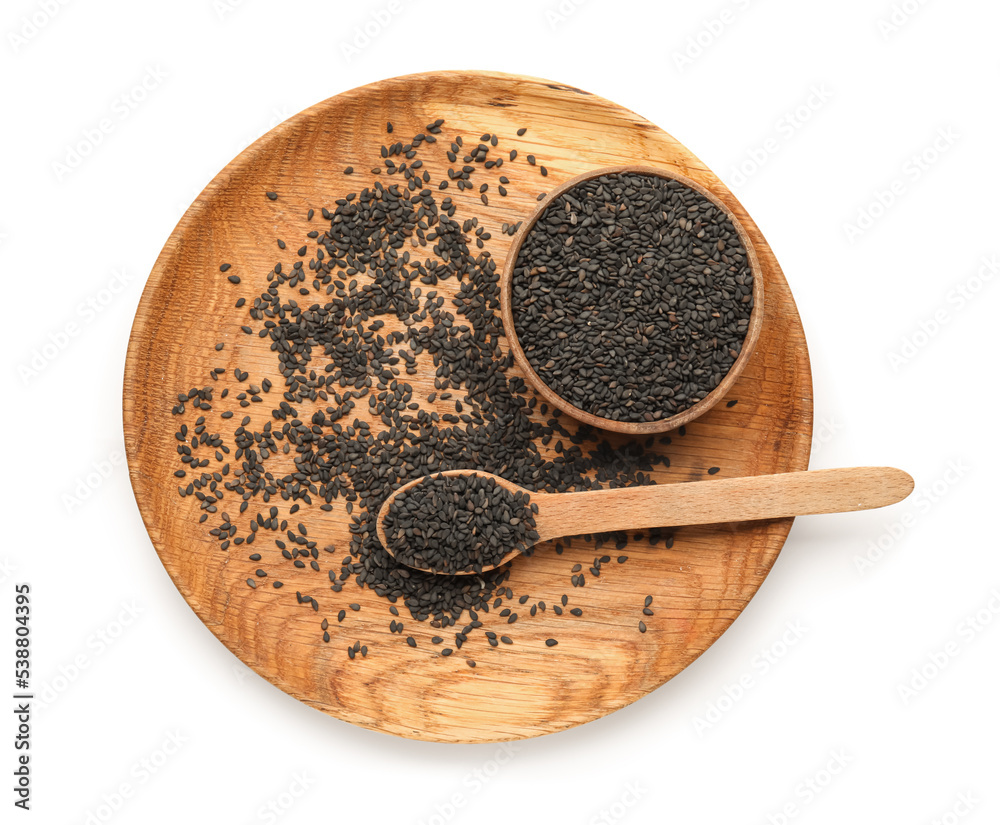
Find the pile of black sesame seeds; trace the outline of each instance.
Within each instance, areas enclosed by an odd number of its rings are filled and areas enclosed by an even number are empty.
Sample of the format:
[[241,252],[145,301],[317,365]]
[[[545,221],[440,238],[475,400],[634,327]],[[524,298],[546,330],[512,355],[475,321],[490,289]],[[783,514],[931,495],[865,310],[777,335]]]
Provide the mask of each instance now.
[[466,476],[447,476],[439,474],[425,479],[392,498],[382,523],[388,546],[397,561],[415,568],[450,574],[471,571],[482,574],[484,568],[494,568],[512,549],[529,556],[538,537],[534,517],[538,510],[537,504],[532,504],[528,493],[509,491],[491,478],[478,475]]
[[614,421],[652,422],[689,409],[718,386],[737,359],[748,330],[753,304],[753,276],[741,238],[727,214],[701,193],[676,180],[636,173],[612,173],[580,182],[551,201],[524,237],[512,275],[513,318],[518,340],[532,369],[555,393],[582,411]]
[[[420,573],[397,562],[379,543],[374,521],[386,497],[409,480],[446,470],[473,469],[496,474],[528,489],[552,492],[652,484],[651,471],[671,465],[667,457],[653,450],[654,439],[608,441],[605,433],[566,419],[548,408],[512,370],[513,360],[502,345],[497,269],[486,243],[492,238],[476,218],[456,219],[458,204],[449,196],[438,201],[417,149],[437,142],[444,121],[436,120],[409,142],[382,145],[373,185],[345,195],[320,212],[326,224],[309,230],[292,266],[277,262],[267,276],[227,274],[234,287],[261,278],[267,285],[251,300],[239,296],[235,308],[247,307],[243,334],[258,337],[273,355],[283,388],[240,369],[212,369],[211,383],[178,394],[174,415],[198,417],[177,430],[179,496],[193,498],[221,551],[247,550],[247,586],[282,588],[282,570],[312,570],[315,586],[296,593],[297,603],[324,616],[318,624],[324,642],[331,642],[332,620],[343,626],[362,606],[344,601],[343,589],[352,582],[386,599],[392,633],[404,635],[403,607],[412,619],[439,628],[456,627],[453,648],[439,635],[431,639],[435,654],[448,657],[480,631],[492,648],[515,640],[485,628],[481,614],[494,612],[509,625],[518,621],[518,605],[529,617],[550,609],[557,615],[583,616],[565,593],[551,604],[515,593],[508,585],[509,565],[479,575],[449,576]],[[436,189],[473,190],[471,179],[494,169],[496,190],[502,198],[510,181],[498,170],[517,159],[517,150],[497,154],[498,136],[484,133],[476,149],[466,150],[457,136],[445,153],[452,166]],[[341,498],[352,520],[350,545],[345,553],[309,534],[308,510],[330,511]],[[612,559],[601,547],[614,545],[617,564],[625,564],[626,533],[581,537],[595,549],[588,575],[599,578]],[[231,422],[237,411],[267,401],[272,418],[257,431],[246,414],[225,437],[209,416]],[[405,378],[427,370],[428,358],[434,366],[434,392],[420,399]],[[631,537],[672,546],[670,530],[654,530]],[[457,281],[457,295],[448,301],[434,287],[442,281]],[[572,587],[584,587],[587,577],[578,563],[568,579]],[[368,655],[359,639],[346,646],[349,658]],[[480,201],[488,206],[489,182],[479,185]],[[548,171],[529,154],[526,161],[545,177]],[[428,405],[453,404],[454,412],[437,412]],[[520,223],[501,226],[502,233],[513,236]],[[554,545],[558,555],[574,541],[568,538]],[[317,213],[310,208],[304,218],[308,227]],[[401,181],[382,184],[382,173]],[[414,636],[405,636],[406,645],[418,647]],[[261,193],[274,202],[280,192]],[[238,514],[225,511],[229,500]]]

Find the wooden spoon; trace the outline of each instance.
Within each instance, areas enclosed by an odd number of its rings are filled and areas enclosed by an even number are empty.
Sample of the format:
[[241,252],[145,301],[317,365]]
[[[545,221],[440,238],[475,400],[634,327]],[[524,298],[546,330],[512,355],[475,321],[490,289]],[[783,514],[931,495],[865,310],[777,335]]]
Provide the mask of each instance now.
[[[538,543],[565,536],[656,527],[723,523],[864,510],[887,506],[905,499],[915,486],[912,477],[904,471],[889,467],[855,467],[784,473],[748,477],[555,494],[529,491],[499,476],[475,470],[447,471],[433,475],[486,477],[513,493],[527,493],[538,508],[535,518]],[[425,476],[403,485],[384,501],[377,518],[377,535],[383,546],[392,555],[384,528],[385,517],[394,498],[423,481]],[[482,568],[488,570],[508,562],[522,551],[514,548],[495,565]],[[477,571],[465,570],[453,574],[470,574]]]

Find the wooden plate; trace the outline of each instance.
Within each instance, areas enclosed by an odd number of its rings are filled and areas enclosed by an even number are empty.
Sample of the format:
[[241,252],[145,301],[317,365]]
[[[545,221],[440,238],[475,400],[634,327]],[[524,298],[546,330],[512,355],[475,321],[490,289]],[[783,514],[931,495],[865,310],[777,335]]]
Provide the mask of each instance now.
[[[555,604],[564,592],[584,616],[555,616],[551,608],[510,625],[494,611],[483,615],[485,629],[514,636],[516,644],[490,648],[480,634],[449,658],[429,641],[438,631],[405,615],[406,635],[392,634],[387,600],[350,582],[341,595],[322,588],[312,570],[282,572],[285,588],[248,588],[256,566],[244,545],[224,551],[208,531],[218,519],[199,524],[199,501],[178,496],[177,428],[204,413],[210,430],[231,434],[243,413],[260,429],[280,401],[283,383],[267,340],[241,333],[247,312],[233,307],[238,295],[251,299],[266,287],[265,277],[277,261],[293,262],[308,229],[324,229],[318,209],[373,182],[381,144],[408,139],[438,117],[445,121],[440,144],[420,151],[435,184],[445,178],[447,141],[463,134],[470,149],[485,131],[499,136],[502,154],[516,147],[520,156],[501,170],[511,180],[508,197],[498,197],[492,175],[488,207],[480,201],[478,187],[460,193],[450,186],[459,220],[476,216],[493,236],[486,244],[501,270],[511,240],[499,227],[530,217],[538,194],[592,168],[636,163],[675,170],[714,191],[749,231],[765,277],[766,317],[755,351],[729,397],[737,405],[720,404],[661,447],[672,463],[653,474],[661,484],[704,479],[709,467],[721,467],[720,477],[802,470],[808,465],[812,425],[811,381],[806,343],[792,297],[771,249],[735,197],[685,148],[657,127],[619,106],[570,86],[505,74],[448,72],[391,79],[335,96],[282,123],[238,156],[211,182],[179,222],[154,266],[136,315],[126,362],[123,405],[125,437],[132,485],[149,535],[172,580],[201,620],[247,665],[293,696],[333,716],[369,728],[413,738],[454,742],[486,742],[530,737],[582,724],[629,704],[670,679],[706,650],[736,618],[766,577],[787,535],[792,520],[678,529],[672,549],[632,540],[626,564],[611,563],[579,589],[570,585],[571,566],[592,564],[594,549],[579,539],[560,556],[549,547],[513,564],[509,584],[514,593]],[[218,417],[230,404],[172,415],[177,393],[211,384],[210,371],[216,367],[249,371],[251,383],[272,380],[271,394],[225,422]],[[349,517],[340,498],[331,512],[309,511],[309,530],[347,550]],[[434,375],[410,376],[415,398],[427,399]],[[301,588],[320,598],[320,613],[296,603],[295,592]],[[370,648],[367,658],[350,660],[344,650],[357,639]],[[338,625],[335,613],[351,600],[362,609]],[[236,288],[218,268],[225,261],[244,279]],[[218,508],[236,515],[239,500],[231,493]],[[322,642],[319,621],[330,618],[331,643]],[[547,179],[524,160],[529,153],[548,169]],[[653,595],[654,617],[640,614],[645,596]],[[454,280],[437,285],[442,295],[454,294]],[[307,209],[316,208],[318,218],[306,224]],[[277,237],[289,243],[284,253],[275,246]],[[404,635],[414,636],[418,648],[407,647]],[[627,436],[611,435],[612,445],[626,442]],[[284,519],[290,503],[277,501]],[[303,421],[311,411],[298,405]]]

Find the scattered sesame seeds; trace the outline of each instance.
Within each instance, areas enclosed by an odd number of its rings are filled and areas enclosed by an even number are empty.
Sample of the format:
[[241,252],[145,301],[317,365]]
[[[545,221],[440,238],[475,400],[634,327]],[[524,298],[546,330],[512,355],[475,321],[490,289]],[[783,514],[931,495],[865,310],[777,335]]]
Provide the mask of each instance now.
[[[337,613],[337,625],[321,620],[324,643],[348,626],[348,610],[329,603],[352,581],[387,600],[393,617],[403,608],[414,619],[438,628],[457,627],[454,650],[483,639],[472,632],[486,621],[519,620],[503,602],[526,605],[519,628],[547,607],[505,586],[510,571],[502,568],[477,576],[426,576],[400,565],[381,548],[374,534],[374,518],[386,496],[407,481],[448,469],[482,468],[534,490],[552,492],[654,483],[649,471],[670,461],[636,442],[613,446],[601,433],[550,413],[511,370],[512,359],[504,353],[497,309],[498,277],[485,221],[459,216],[459,204],[437,193],[451,182],[457,189],[487,195],[489,171],[517,158],[517,149],[488,157],[501,140],[490,131],[466,150],[460,137],[441,142],[454,156],[447,179],[436,188],[416,151],[440,134],[443,120],[435,120],[422,135],[386,146],[379,180],[306,213],[306,222],[320,212],[328,227],[313,221],[302,246],[285,232],[278,250],[297,249],[297,258],[276,264],[235,307],[245,307],[247,346],[261,338],[274,363],[275,393],[269,379],[222,367],[212,370],[209,386],[178,392],[174,413],[199,418],[193,433],[182,423],[178,439],[182,498],[188,498],[224,552],[231,546],[274,541],[277,551],[250,554],[248,588],[265,578],[277,589],[293,574],[299,605]],[[310,508],[329,510],[343,505],[351,519],[350,547],[334,559],[318,551],[336,552],[309,537]],[[242,411],[239,426],[215,433],[206,417],[221,398]],[[421,354],[432,356],[436,408],[406,379],[428,369],[416,361]],[[583,537],[587,547],[624,546],[625,537],[613,534]],[[591,566],[576,565],[574,575],[598,577],[611,556],[597,556]],[[483,628],[489,647],[515,644],[514,638]],[[458,286],[454,300],[436,293],[435,286],[446,279]],[[367,656],[367,647],[355,642],[347,648],[350,659]],[[301,513],[291,530],[278,508]],[[215,421],[235,421],[232,409],[217,409]],[[522,223],[504,224],[500,234],[513,237]],[[509,178],[498,175],[497,193],[506,197]],[[569,600],[564,594],[551,611],[561,617]],[[291,469],[276,471],[271,459],[281,456]],[[230,498],[239,516],[218,512]],[[309,582],[322,579],[322,588],[309,595]],[[395,621],[394,633],[403,634],[403,621]],[[417,648],[415,636],[406,636],[407,646]],[[445,637],[433,636],[435,652]],[[582,617],[581,607],[564,611]]]

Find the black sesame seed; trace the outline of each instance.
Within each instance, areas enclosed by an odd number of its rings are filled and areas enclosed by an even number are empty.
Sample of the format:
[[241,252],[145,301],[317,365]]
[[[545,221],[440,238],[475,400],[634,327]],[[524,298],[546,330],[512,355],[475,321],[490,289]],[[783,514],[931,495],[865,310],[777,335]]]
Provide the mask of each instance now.
[[669,417],[693,406],[717,386],[735,362],[747,331],[752,307],[752,275],[739,234],[726,214],[704,196],[676,180],[632,173],[614,173],[585,180],[556,198],[547,206],[523,240],[513,271],[512,300],[519,310],[513,317],[524,356],[545,383],[568,402],[592,414],[617,421],[649,422]]
[[[468,570],[480,571],[495,566],[510,550],[530,547],[538,538],[528,496],[509,492],[490,478],[476,475],[462,476],[437,475],[426,479],[393,499],[384,520],[384,529],[391,550],[397,560],[411,567],[447,573]],[[448,392],[440,397],[447,401]]]
[[[316,247],[302,246],[294,266],[273,265],[261,290],[235,304],[249,309],[241,328],[272,357],[273,371],[255,387],[240,367],[230,373],[241,386],[225,387],[227,368],[212,369],[210,387],[183,389],[170,404],[177,416],[193,407],[196,417],[227,396],[232,407],[220,410],[222,421],[234,420],[234,409],[249,407],[280,382],[268,415],[242,416],[236,430],[212,434],[201,415],[192,434],[181,424],[178,477],[188,481],[178,495],[198,503],[201,522],[230,494],[250,520],[248,535],[241,537],[227,514],[209,525],[222,550],[252,541],[269,529],[286,534],[274,541],[282,555],[274,561],[302,571],[327,572],[331,592],[340,593],[351,580],[390,601],[390,613],[400,616],[396,604],[436,628],[456,627],[454,650],[474,643],[481,610],[513,624],[518,617],[503,601],[529,605],[530,598],[505,586],[510,571],[502,567],[473,577],[424,575],[399,563],[381,549],[374,531],[374,517],[388,493],[411,480],[445,470],[481,467],[529,488],[547,492],[651,484],[654,467],[670,467],[667,458],[639,442],[612,445],[598,432],[575,424],[535,400],[522,379],[516,376],[498,330],[498,278],[486,227],[460,214],[460,204],[437,194],[416,150],[434,141],[444,121],[432,121],[424,134],[385,146],[385,167],[371,170],[402,181],[387,187],[382,182],[336,199],[333,209],[317,209],[328,224],[306,233]],[[471,176],[502,165],[503,157],[487,158],[498,137],[486,131],[480,144],[466,153],[460,136],[450,145],[454,164],[440,189],[454,181],[459,189],[486,195],[489,187]],[[310,507],[330,511],[342,504],[351,520],[350,548],[341,562],[319,552],[320,544],[309,537]],[[512,549],[538,506],[525,500],[517,502],[490,552]],[[426,356],[441,409],[426,408],[435,398],[403,381],[429,368],[416,359]],[[301,521],[291,532],[273,505],[279,497]],[[626,535],[583,536],[584,543],[626,545]],[[580,230],[571,207],[558,238],[561,243]],[[272,568],[254,553],[258,576],[281,588]],[[473,505],[473,521],[499,505],[489,497]],[[611,557],[595,555],[587,576],[599,576]],[[582,608],[568,609],[565,594],[551,611],[582,617]],[[455,299],[436,294],[437,283],[451,278]],[[488,645],[513,644],[512,638],[485,631]],[[199,445],[214,452],[220,471],[195,452]],[[673,536],[652,530],[649,541],[673,545]],[[318,600],[298,593],[298,603],[319,611]],[[511,238],[522,224],[505,223],[500,232]],[[281,454],[290,465],[277,471],[270,459]],[[368,652],[358,641],[347,649],[350,657]],[[498,176],[499,196],[507,196],[508,177]],[[577,587],[586,583],[582,564],[573,573]],[[547,607],[539,601],[526,608],[532,617]],[[390,631],[402,635],[404,622],[394,619]],[[459,623],[466,612],[472,619],[463,629]],[[596,276],[583,266],[584,280]],[[330,639],[325,618],[320,630]],[[435,651],[445,637],[434,636]],[[335,614],[343,624],[348,610]]]

